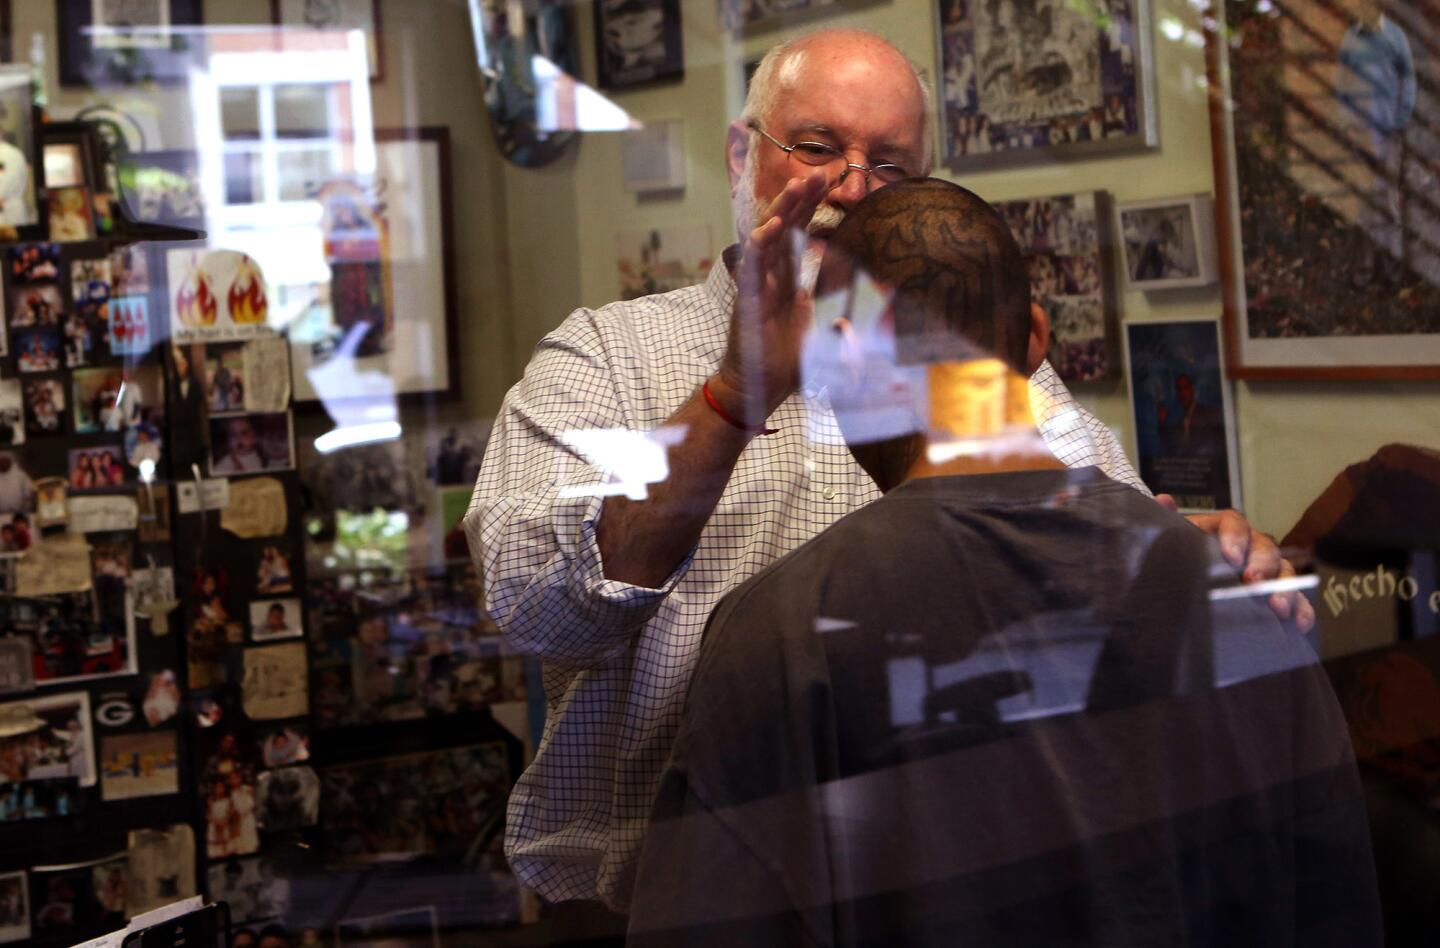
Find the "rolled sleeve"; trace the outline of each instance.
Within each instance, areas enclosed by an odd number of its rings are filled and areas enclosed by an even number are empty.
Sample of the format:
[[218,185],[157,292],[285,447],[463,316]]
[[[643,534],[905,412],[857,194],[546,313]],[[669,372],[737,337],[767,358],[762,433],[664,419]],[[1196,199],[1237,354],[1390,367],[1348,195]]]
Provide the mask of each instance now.
[[484,583],[486,610],[516,648],[564,666],[589,667],[603,663],[625,651],[689,568],[689,555],[660,588],[638,587],[606,578],[596,533],[605,498],[598,496],[561,497],[563,486],[606,483],[608,474],[564,442],[566,431],[632,427],[621,409],[614,376],[586,311],[580,311],[540,344],[521,382],[509,392],[488,447],[464,524],[472,555]]

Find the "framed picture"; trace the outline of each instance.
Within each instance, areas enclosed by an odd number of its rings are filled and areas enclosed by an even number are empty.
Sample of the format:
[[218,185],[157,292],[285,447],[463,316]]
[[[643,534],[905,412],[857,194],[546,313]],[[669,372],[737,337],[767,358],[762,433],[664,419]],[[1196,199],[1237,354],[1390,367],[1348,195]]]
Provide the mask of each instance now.
[[626,190],[633,193],[650,194],[683,190],[686,184],[686,167],[684,149],[684,120],[674,119],[648,122],[640,129],[625,132],[622,141],[623,184]]
[[634,87],[658,80],[682,78],[685,73],[679,0],[594,0],[597,74],[599,88],[617,90]]
[[958,172],[1074,158],[1158,145],[1148,0],[1103,0],[1078,5],[1061,0],[1035,0],[1025,3],[937,0],[937,36],[940,79],[938,101],[941,163]]
[[458,391],[458,323],[455,306],[449,135],[445,128],[376,131],[376,168],[374,176],[336,178],[318,187],[330,280],[328,284],[284,288],[290,299],[309,299],[289,330],[294,401],[299,405],[322,403],[339,411],[342,404],[362,405],[399,397],[403,402],[455,397]]
[[1212,134],[1228,362],[1231,375],[1248,378],[1329,379],[1440,378],[1440,201],[1435,184],[1440,161],[1440,51],[1433,41],[1433,14],[1426,8],[1390,2],[1337,5],[1317,0],[1298,0],[1276,10],[1230,0],[1216,6],[1224,41],[1208,36]]
[[1139,475],[1153,492],[1172,494],[1181,509],[1188,512],[1212,511],[1240,506],[1233,414],[1228,383],[1224,375],[1218,322],[1213,319],[1127,322],[1126,344],[1130,373],[1130,398],[1135,427]]
[[275,25],[290,27],[307,27],[312,29],[334,31],[360,30],[365,34],[370,81],[382,82],[384,72],[381,24],[380,0],[271,0],[272,20]]
[[56,0],[57,34],[59,45],[60,80],[63,87],[106,87],[136,85],[144,82],[179,83],[186,80],[190,66],[200,64],[204,44],[195,31],[171,27],[194,27],[202,24],[202,0]]
[[1211,199],[1208,194],[1119,204],[1116,209],[1116,220],[1127,287],[1136,290],[1156,290],[1205,286],[1215,282],[1215,249]]
[[[13,62],[13,28],[11,0],[0,0],[0,62]],[[0,923],[0,942],[3,942],[3,923]]]
[[792,26],[821,17],[864,7],[879,0],[718,0],[719,12],[722,28],[729,33],[749,35],[769,30]]
[[1049,318],[1051,337],[1047,357],[1058,374],[1067,382],[1094,381],[1117,375],[1118,322],[1110,254],[1112,243],[1109,232],[1111,217],[1107,193],[1096,191],[996,204],[1028,260],[1034,299],[1044,307]]
[[37,133],[37,112],[33,104],[30,66],[26,64],[0,64],[0,228],[12,228],[15,234],[9,239],[43,239],[42,217],[43,208],[38,196],[43,185],[41,154]]
[[703,280],[713,261],[711,234],[708,225],[657,229],[617,235],[617,269],[620,281],[620,299],[628,300],[692,285]]

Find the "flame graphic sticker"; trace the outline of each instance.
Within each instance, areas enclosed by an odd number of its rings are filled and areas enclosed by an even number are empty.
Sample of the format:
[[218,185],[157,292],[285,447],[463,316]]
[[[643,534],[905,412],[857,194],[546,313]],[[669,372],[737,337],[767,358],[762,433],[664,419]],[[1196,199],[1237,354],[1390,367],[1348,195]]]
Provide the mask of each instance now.
[[214,325],[217,320],[217,301],[210,287],[209,279],[200,268],[197,260],[192,258],[191,266],[174,299],[175,312],[182,324],[190,327]]
[[262,324],[266,322],[268,313],[268,303],[260,272],[251,258],[243,255],[237,267],[235,278],[228,293],[228,303],[231,320],[236,324]]

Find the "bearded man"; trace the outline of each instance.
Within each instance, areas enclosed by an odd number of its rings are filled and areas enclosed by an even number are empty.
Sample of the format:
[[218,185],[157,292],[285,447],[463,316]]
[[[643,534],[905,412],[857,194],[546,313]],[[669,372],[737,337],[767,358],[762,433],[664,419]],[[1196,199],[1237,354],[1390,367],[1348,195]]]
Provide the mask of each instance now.
[[[485,608],[517,648],[542,657],[549,710],[539,751],[510,796],[505,853],[521,881],[549,900],[596,899],[625,912],[655,789],[674,740],[706,620],[723,594],[850,512],[880,497],[879,489],[850,453],[824,401],[799,388],[799,351],[811,318],[810,280],[834,227],[871,190],[929,172],[934,149],[931,96],[915,65],[887,40],[859,30],[823,30],[776,47],[761,60],[742,115],[728,130],[726,158],[740,242],[727,250],[703,284],[601,308],[577,310],[539,344],[522,380],[504,398],[464,524],[485,588]],[[1146,491],[1111,433],[1072,399],[1044,358],[1043,340],[1029,347],[1030,382],[1048,407],[1037,423],[1052,452],[1069,466],[1099,466],[1110,478]],[[1274,545],[1231,510],[1202,521],[1251,580],[1289,571]],[[635,463],[634,432],[660,432],[651,436],[668,447],[663,478],[641,486],[625,474]],[[1306,625],[1314,619],[1303,599],[1276,599],[1272,607]]]

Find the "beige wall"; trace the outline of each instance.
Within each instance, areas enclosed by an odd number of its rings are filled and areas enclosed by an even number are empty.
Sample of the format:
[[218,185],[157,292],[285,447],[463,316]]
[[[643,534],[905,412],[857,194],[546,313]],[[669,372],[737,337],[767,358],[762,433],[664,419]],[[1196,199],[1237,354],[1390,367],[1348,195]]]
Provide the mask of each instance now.
[[[618,294],[614,237],[620,232],[701,222],[709,225],[716,251],[733,238],[723,160],[724,125],[740,108],[741,64],[793,31],[772,32],[736,44],[718,29],[715,0],[683,0],[686,67],[685,80],[611,96],[639,120],[684,118],[689,186],[681,197],[644,201],[622,190],[619,136],[590,133],[566,158],[543,170],[519,169],[499,160],[484,114],[464,0],[383,0],[387,79],[374,89],[377,125],[445,124],[452,132],[463,404],[438,408],[439,418],[492,415],[505,388],[517,378],[535,342],[577,305],[600,306]],[[1283,534],[1336,472],[1391,440],[1440,446],[1440,386],[1430,384],[1349,383],[1345,384],[1239,383],[1235,389],[1244,505],[1256,525]],[[1119,157],[965,176],[962,183],[995,200],[1104,188],[1120,201],[1213,191],[1203,51],[1183,39],[1177,43],[1154,31],[1161,145],[1158,150]],[[896,0],[825,18],[822,25],[863,25],[891,37],[933,75],[936,61],[932,5],[924,0]],[[1120,310],[1124,319],[1218,316],[1221,301],[1217,289],[1165,295],[1124,292]],[[62,115],[88,98],[59,90],[55,77],[53,3],[16,3],[16,49],[23,56],[35,30],[48,36],[52,99]],[[1077,396],[1132,444],[1125,385],[1117,382],[1077,387]],[[267,21],[269,0],[206,0],[211,24]],[[165,94],[145,94],[142,104],[164,127],[167,148],[187,144],[182,111]],[[582,2],[577,9],[583,77],[595,76],[591,4]],[[1199,15],[1182,0],[1155,0],[1154,19],[1172,18],[1194,31]]]

